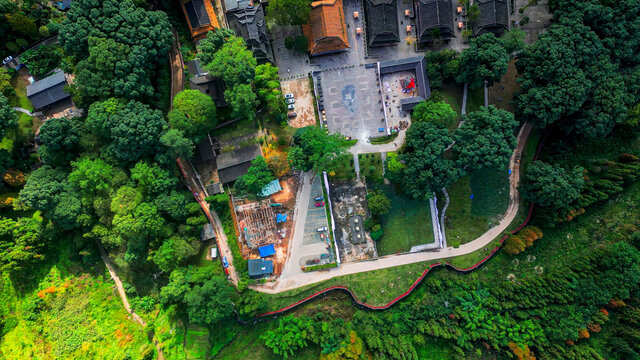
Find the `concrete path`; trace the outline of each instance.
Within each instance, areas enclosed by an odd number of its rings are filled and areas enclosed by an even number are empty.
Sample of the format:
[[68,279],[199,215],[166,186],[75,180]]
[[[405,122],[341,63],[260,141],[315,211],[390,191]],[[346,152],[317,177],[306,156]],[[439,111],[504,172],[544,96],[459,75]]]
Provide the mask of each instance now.
[[468,83],[465,83],[464,86],[462,102],[461,110],[461,114],[466,114],[466,106],[468,94]]
[[302,273],[294,277],[290,277],[285,281],[279,281],[272,285],[251,286],[255,290],[267,293],[277,293],[319,282],[335,277],[393,267],[402,265],[465,255],[482,249],[503,233],[516,217],[520,203],[518,188],[520,180],[520,162],[516,162],[516,155],[522,152],[532,128],[527,122],[520,130],[518,137],[518,144],[511,157],[509,167],[512,171],[510,177],[510,198],[508,208],[506,212],[498,225],[492,228],[476,239],[462,245],[457,248],[449,247],[433,252],[426,252],[392,255],[365,262],[343,264],[338,268],[331,269],[327,271],[319,271],[307,273]]
[[434,241],[437,245],[442,243],[442,238],[438,214],[437,203],[437,199],[434,192],[434,195],[429,201],[429,205],[431,217],[432,227],[434,237]]
[[487,107],[489,106],[488,99],[488,90],[487,83],[485,80],[484,87],[484,106]]
[[381,161],[382,165],[383,177],[385,174],[385,169],[384,164],[386,160],[387,154],[386,152],[381,152]]
[[446,212],[450,202],[450,198],[446,189],[447,188],[442,188],[442,191],[446,200],[445,199],[445,204],[440,214],[440,219],[441,235],[441,246],[442,248],[446,247],[447,241],[446,242],[445,223],[444,221]]
[[32,112],[26,109],[19,107],[13,107],[13,110],[26,114],[33,117],[34,116],[41,116],[44,114],[41,112],[36,112],[32,113]]
[[354,162],[354,168],[356,175],[356,179],[360,179],[360,172],[359,157],[357,153],[352,153]]
[[356,145],[352,146],[349,150],[352,154],[360,154],[382,152],[389,152],[396,151],[404,142],[406,135],[406,129],[404,130],[400,130],[397,138],[392,142],[385,144],[376,145],[372,144],[367,141],[360,140]]
[[305,255],[303,248],[304,232],[311,193],[311,186],[313,179],[313,172],[305,172],[301,174],[300,181],[301,185],[296,196],[297,199],[293,217],[294,224],[287,252],[288,256],[279,279],[279,281],[286,281],[287,278],[300,276],[303,273],[298,262],[301,256]]

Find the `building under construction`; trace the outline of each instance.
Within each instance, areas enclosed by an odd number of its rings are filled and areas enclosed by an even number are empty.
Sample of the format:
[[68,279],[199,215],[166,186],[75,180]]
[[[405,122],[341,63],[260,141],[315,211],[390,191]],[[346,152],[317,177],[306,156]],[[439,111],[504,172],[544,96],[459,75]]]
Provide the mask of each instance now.
[[236,216],[237,214],[238,227],[241,238],[250,249],[255,249],[261,246],[272,244],[277,242],[277,234],[276,215],[271,204],[270,200],[259,201],[235,206]]

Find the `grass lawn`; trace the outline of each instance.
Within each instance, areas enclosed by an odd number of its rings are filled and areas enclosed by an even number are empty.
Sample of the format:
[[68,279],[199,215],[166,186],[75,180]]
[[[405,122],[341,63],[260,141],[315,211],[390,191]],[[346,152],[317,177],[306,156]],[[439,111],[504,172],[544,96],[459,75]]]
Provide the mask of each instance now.
[[333,173],[336,173],[332,177],[336,179],[344,180],[353,179],[355,178],[355,172],[353,156],[349,153],[341,156],[336,159],[335,167]]
[[508,170],[481,169],[473,172],[470,176],[470,184],[473,195],[473,199],[471,202],[471,214],[483,217],[493,221],[497,225],[500,219],[507,209],[509,201],[509,185]]
[[359,154],[358,156],[361,176],[367,179],[372,180],[379,179],[382,177],[383,167],[382,169],[381,153],[370,153],[368,154]]
[[484,92],[483,88],[473,89],[473,90],[469,88],[468,93],[466,110],[466,114],[471,112],[476,111],[481,108],[480,107],[484,106]]
[[34,110],[33,106],[31,102],[26,95],[26,81],[20,75],[22,71],[16,75],[12,78],[10,82],[16,92],[16,95],[10,98],[10,102],[11,106],[16,107],[21,107],[30,111]]
[[515,93],[521,90],[517,82],[517,70],[515,64],[515,59],[509,63],[507,71],[498,82],[488,89],[489,103],[496,106],[498,108],[506,110],[511,112],[515,112],[515,106],[511,104]]
[[[447,190],[450,197],[450,203],[446,212],[445,229],[448,246],[457,246],[475,239],[488,230],[487,221],[485,218],[471,213],[472,202],[471,197],[472,194],[469,175],[459,179],[450,186]],[[438,193],[438,206],[440,212],[444,206],[445,202],[443,194]]]
[[434,241],[429,205],[427,201],[416,200],[410,199],[395,192],[394,185],[385,185],[380,187],[391,200],[391,211],[382,218],[382,224],[384,231],[384,235],[377,243],[378,255],[380,256],[409,251],[412,246],[430,243]]

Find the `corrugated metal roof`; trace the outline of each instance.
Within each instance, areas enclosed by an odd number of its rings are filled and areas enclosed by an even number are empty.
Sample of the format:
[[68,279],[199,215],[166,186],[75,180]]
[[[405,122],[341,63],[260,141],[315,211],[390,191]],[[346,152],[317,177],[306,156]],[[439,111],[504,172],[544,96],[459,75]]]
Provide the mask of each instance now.
[[259,195],[263,197],[269,196],[282,190],[282,188],[278,179],[275,179],[262,188],[260,193]]
[[27,86],[27,96],[30,96],[55,86],[61,83],[66,83],[66,79],[62,70],[57,70],[54,74],[41,80]]

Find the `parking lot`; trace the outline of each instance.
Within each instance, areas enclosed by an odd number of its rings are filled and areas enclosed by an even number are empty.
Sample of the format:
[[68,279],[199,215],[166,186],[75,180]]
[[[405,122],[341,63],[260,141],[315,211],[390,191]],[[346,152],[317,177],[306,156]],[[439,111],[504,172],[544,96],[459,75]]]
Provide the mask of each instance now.
[[296,113],[296,117],[289,118],[289,124],[293,127],[298,128],[316,124],[316,118],[310,84],[308,77],[305,76],[300,78],[282,81],[281,86],[284,94],[293,93],[295,98],[294,110],[290,110]]
[[[304,245],[308,245],[326,242],[329,237],[329,231],[318,232],[317,228],[328,227],[328,223],[324,206],[318,206],[314,205],[318,202],[313,199],[318,196],[322,196],[322,187],[321,182],[322,178],[319,175],[315,177],[311,186],[310,198],[306,217],[303,242]],[[324,239],[320,237],[322,233]]]

